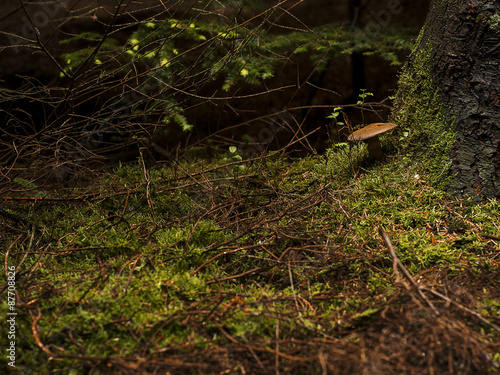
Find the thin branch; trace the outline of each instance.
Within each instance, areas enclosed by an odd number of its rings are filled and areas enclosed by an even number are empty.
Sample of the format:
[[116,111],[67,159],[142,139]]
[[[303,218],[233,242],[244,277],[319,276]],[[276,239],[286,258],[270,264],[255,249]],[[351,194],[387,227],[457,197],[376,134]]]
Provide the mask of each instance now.
[[[410,273],[404,266],[397,256],[394,247],[391,242],[387,234],[383,228],[379,226],[379,233],[388,249],[393,261],[395,275],[397,272],[397,268],[399,268],[403,274],[414,288],[419,296],[431,309],[435,315],[439,315],[439,313],[428,298],[423,294],[422,289],[414,280]],[[398,276],[396,276],[396,277],[398,281]]]
[[207,281],[207,284],[212,284],[212,283],[224,281],[231,280],[245,276],[249,274],[252,274],[257,272],[261,270],[262,268],[260,267],[258,267],[251,270],[241,273],[237,275],[233,275],[218,279]]
[[463,311],[473,316],[482,322],[498,332],[500,332],[500,327],[493,323],[489,321],[480,314],[474,311],[469,309],[462,305],[454,301],[442,294],[432,289],[427,288],[425,287],[421,287],[421,289],[426,291],[436,296],[453,305]]

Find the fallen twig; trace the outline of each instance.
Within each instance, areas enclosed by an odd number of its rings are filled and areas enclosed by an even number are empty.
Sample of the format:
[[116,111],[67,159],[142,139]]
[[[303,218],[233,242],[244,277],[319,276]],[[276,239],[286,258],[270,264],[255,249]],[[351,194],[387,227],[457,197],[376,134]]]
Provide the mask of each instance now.
[[500,237],[498,236],[488,234],[484,233],[479,233],[479,235],[485,238],[495,240],[500,240]]
[[435,315],[439,315],[439,313],[428,298],[422,292],[423,288],[418,285],[414,280],[410,273],[404,266],[397,256],[394,248],[387,234],[383,228],[379,226],[379,233],[388,249],[393,260],[394,270],[395,275],[396,273],[396,282],[400,282],[399,276],[397,272],[397,268],[401,269],[400,270],[410,283],[415,289],[418,295],[431,309]]
[[258,267],[251,270],[241,273],[237,275],[229,276],[218,279],[207,281],[207,285],[210,284],[217,282],[225,281],[234,279],[242,277],[249,274],[252,274],[261,270],[261,267]]
[[54,353],[47,347],[43,344],[39,337],[37,329],[37,325],[38,321],[42,318],[41,310],[38,306],[37,308],[37,316],[33,318],[31,311],[29,312],[33,320],[32,323],[31,328],[33,336],[34,339],[37,346],[45,353],[50,357],[56,357],[58,356]]
[[436,296],[453,305],[463,311],[473,316],[482,322],[498,332],[500,332],[500,327],[493,323],[489,321],[480,314],[474,311],[469,309],[462,305],[452,300],[446,296],[432,289],[424,288],[426,287],[421,287],[421,289],[426,291]]

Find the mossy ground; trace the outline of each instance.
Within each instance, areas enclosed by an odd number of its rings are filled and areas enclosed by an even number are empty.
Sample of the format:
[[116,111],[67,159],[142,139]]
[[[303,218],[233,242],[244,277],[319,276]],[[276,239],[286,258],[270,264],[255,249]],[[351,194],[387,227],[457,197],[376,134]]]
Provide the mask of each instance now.
[[[5,210],[17,216],[3,217],[2,251],[5,265],[16,266],[17,295],[16,372],[26,374],[148,373],[193,374],[359,373],[388,374],[456,373],[465,374],[494,372],[500,361],[499,332],[477,319],[468,309],[499,326],[500,320],[499,265],[500,203],[494,200],[481,203],[453,198],[429,185],[426,171],[403,153],[375,163],[366,159],[366,150],[338,148],[325,155],[294,160],[275,153],[250,162],[228,163],[231,155],[208,161],[187,160],[146,170],[141,162],[117,168],[88,187],[52,190],[41,187],[9,193],[3,197]],[[459,306],[425,293],[441,315],[436,316],[411,288],[395,282],[392,259],[376,231],[382,226],[386,230],[396,248],[397,255],[419,285],[440,292]],[[9,304],[3,297],[0,310],[5,318]],[[8,361],[1,356],[2,368]]]

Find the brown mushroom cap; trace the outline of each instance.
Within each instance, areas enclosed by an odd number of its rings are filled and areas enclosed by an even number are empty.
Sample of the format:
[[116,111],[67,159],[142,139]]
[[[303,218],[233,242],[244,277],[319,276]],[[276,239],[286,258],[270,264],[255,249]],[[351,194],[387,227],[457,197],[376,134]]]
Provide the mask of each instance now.
[[393,130],[397,125],[393,123],[372,123],[363,128],[358,130],[354,132],[348,137],[348,141],[352,142],[355,141],[363,141],[367,140],[371,138],[387,132]]

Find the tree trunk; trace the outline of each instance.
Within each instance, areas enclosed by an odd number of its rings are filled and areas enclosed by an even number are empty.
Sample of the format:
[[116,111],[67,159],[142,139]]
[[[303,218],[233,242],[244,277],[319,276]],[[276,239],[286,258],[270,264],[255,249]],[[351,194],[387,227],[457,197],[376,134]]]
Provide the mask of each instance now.
[[500,5],[500,0],[433,0],[426,21],[413,52],[410,56],[401,76],[392,119],[408,129],[410,134],[408,139],[414,150],[419,150],[426,160],[434,180],[454,195],[461,196],[479,195],[485,197],[500,197]]

